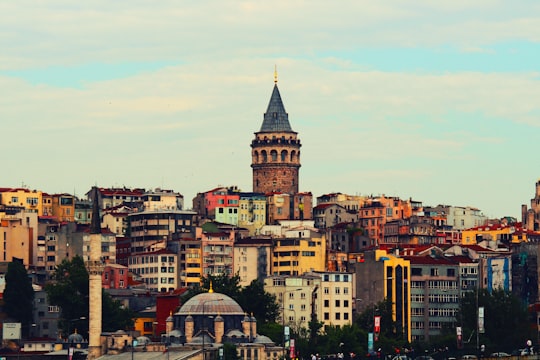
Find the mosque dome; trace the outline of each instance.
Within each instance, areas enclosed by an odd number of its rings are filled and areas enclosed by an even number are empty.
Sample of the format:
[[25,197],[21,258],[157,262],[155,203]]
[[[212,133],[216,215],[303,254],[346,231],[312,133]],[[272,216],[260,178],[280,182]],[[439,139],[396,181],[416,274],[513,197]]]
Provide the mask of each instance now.
[[209,292],[205,292],[197,295],[188,300],[175,315],[181,315],[185,316],[192,315],[214,314],[225,315],[244,315],[244,312],[238,303],[227,295],[219,293]]
[[68,342],[71,343],[82,343],[84,340],[81,334],[77,333],[77,330],[75,330],[75,332],[69,335],[68,338]]

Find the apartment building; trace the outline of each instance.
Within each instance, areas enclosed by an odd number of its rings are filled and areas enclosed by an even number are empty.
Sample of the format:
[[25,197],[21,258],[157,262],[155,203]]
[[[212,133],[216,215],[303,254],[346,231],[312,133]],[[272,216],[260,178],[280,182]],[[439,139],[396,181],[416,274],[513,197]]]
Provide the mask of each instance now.
[[353,273],[335,272],[327,272],[311,272],[306,274],[306,276],[314,276],[320,278],[320,288],[316,297],[317,309],[319,309],[318,320],[323,322],[325,326],[339,326],[350,325],[353,320],[353,313],[355,297],[354,296],[354,284]]
[[196,230],[196,236],[193,238],[186,238],[180,239],[178,243],[179,247],[179,282],[180,286],[185,287],[200,285],[203,274],[202,265],[202,247],[201,243],[202,229],[198,227]]
[[233,250],[233,273],[238,275],[240,280],[239,285],[242,286],[248,286],[253,280],[262,279],[271,274],[272,248],[272,239],[269,237],[255,237],[249,238],[236,239]]
[[176,210],[183,210],[184,204],[184,200],[183,195],[172,190],[168,190],[157,188],[154,190],[146,191],[141,198],[143,205],[144,211],[158,211],[163,210],[167,211]]
[[234,264],[233,252],[235,236],[234,230],[232,231],[202,232],[201,235],[202,259],[202,270],[203,276],[212,275],[233,275],[233,262]]
[[316,228],[323,229],[335,226],[341,223],[358,222],[358,210],[350,210],[338,204],[328,203],[323,203],[316,206],[313,210],[313,217]]
[[105,265],[102,275],[102,287],[105,289],[124,289],[128,288],[128,281],[129,277],[128,274],[129,270],[127,266],[125,266],[118,264],[108,263],[110,264]]
[[[121,205],[125,203],[141,203],[143,194],[145,193],[145,189],[131,189],[124,187],[122,188],[98,188],[98,201],[100,209],[105,209],[116,206]],[[85,194],[86,198],[92,202],[94,201],[93,196],[93,190],[91,189]]]
[[192,236],[195,232],[194,218],[197,214],[193,211],[178,210],[174,211],[145,211],[128,214],[128,220],[130,232],[127,236],[131,238],[132,253],[143,252],[153,248],[165,248],[168,241],[187,236]]
[[271,226],[269,225],[265,226],[261,231],[264,235],[272,235],[273,239],[272,268],[271,270],[273,275],[300,275],[306,272],[313,271],[324,271],[326,268],[326,243],[325,234],[313,227],[313,221],[283,221],[278,225]]
[[250,236],[260,235],[260,230],[266,223],[266,198],[264,194],[254,193],[240,193],[238,220],[238,226],[247,229]]
[[24,188],[0,188],[0,204],[3,205],[13,207],[22,207],[30,212],[34,212],[41,216],[43,215],[43,192],[39,190],[31,190]]
[[372,306],[385,299],[391,301],[392,307],[393,320],[400,325],[403,330],[405,339],[411,342],[410,304],[410,281],[411,275],[410,262],[396,255],[387,253],[386,250],[378,249],[380,250],[371,250],[364,253],[362,261],[354,262],[354,267],[356,286],[355,285],[356,293],[355,299],[357,308],[361,311]]
[[165,249],[160,251],[132,254],[128,262],[129,271],[140,276],[142,280],[146,285],[147,289],[152,291],[165,292],[172,291],[178,287],[178,255]]
[[443,257],[421,256],[409,256],[405,259],[410,261],[411,271],[411,340],[416,341],[424,341],[429,342],[431,338],[441,335],[443,329],[456,327],[456,318],[459,308],[459,303],[461,291],[460,286],[460,265],[457,259]]
[[319,322],[322,316],[320,302],[318,299],[320,291],[320,284],[321,278],[318,276],[306,274],[301,276],[270,276],[264,279],[264,290],[270,294],[274,295],[279,306],[280,314],[280,320],[283,325],[291,327],[296,333],[301,329],[307,329],[309,322],[316,318]]
[[0,248],[0,261],[11,261],[15,258],[21,259],[25,266],[32,265],[34,249],[38,239],[37,235],[38,215],[34,210],[30,210],[24,207],[0,205],[0,240],[3,244]]
[[378,197],[370,197],[366,199],[359,211],[359,215],[358,226],[366,230],[366,235],[372,239],[376,245],[380,244],[384,242],[384,225],[389,221],[400,219],[405,219],[422,212],[423,208],[422,203],[411,199],[407,200],[402,200],[397,197],[387,197],[383,195]]
[[76,200],[75,196],[68,194],[55,194],[51,195],[52,199],[52,216],[56,217],[59,221],[70,222],[75,221],[75,204]]

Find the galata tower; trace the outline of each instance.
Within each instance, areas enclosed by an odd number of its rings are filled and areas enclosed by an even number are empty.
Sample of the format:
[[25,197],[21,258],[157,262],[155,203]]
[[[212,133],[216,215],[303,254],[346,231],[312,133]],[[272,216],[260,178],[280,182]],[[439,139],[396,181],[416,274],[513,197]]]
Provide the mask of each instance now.
[[297,194],[299,186],[300,150],[301,144],[296,132],[292,130],[288,118],[288,114],[285,110],[277,84],[277,72],[274,72],[274,88],[260,130],[255,133],[255,138],[251,143],[253,178],[253,192],[262,193],[280,193]]

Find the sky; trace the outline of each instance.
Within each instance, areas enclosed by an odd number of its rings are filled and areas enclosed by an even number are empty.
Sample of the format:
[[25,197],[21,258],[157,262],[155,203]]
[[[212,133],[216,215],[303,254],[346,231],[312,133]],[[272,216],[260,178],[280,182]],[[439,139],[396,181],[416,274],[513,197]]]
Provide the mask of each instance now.
[[476,207],[492,219],[511,215],[521,220],[521,203],[530,205],[540,173],[539,162],[540,126],[540,1],[457,0],[453,1],[398,0],[386,1],[356,0],[198,1],[118,1],[0,1],[0,187],[26,187],[50,193],[70,193],[82,197],[92,186],[172,189],[183,194],[188,209],[195,194],[220,186],[237,186],[244,191],[252,191],[251,142],[260,127],[273,87],[274,67],[278,73],[278,85],[292,127],[301,140],[300,190],[318,196],[335,192],[357,195],[384,195],[416,200],[427,206],[447,205]]

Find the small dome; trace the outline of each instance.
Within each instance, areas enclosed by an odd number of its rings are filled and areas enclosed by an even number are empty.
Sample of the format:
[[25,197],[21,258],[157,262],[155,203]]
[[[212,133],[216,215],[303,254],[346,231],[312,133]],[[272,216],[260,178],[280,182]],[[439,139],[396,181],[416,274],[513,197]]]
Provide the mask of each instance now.
[[236,329],[231,329],[233,330],[228,331],[226,335],[227,338],[241,338],[245,337],[245,334],[242,332]]
[[149,338],[145,336],[140,336],[136,338],[138,345],[146,345],[150,343],[151,342]]
[[180,337],[184,335],[183,334],[182,331],[175,329],[176,330],[172,330],[169,335],[170,336]]
[[75,332],[69,335],[68,338],[68,342],[73,343],[82,343],[84,340],[82,336],[83,335],[78,334],[76,330]]
[[212,315],[210,314],[233,315],[244,315],[244,312],[238,303],[227,295],[218,293],[202,293],[195,296],[188,300],[175,315],[201,315],[205,314]]
[[255,343],[266,344],[274,344],[274,343],[269,337],[262,335],[257,335],[253,342]]

